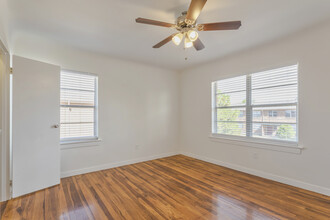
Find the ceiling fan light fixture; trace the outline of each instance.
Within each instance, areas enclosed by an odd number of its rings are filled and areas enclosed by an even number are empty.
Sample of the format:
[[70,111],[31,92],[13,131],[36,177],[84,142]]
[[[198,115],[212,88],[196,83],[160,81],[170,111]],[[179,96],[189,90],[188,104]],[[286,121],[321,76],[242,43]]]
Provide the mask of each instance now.
[[178,44],[179,46],[183,38],[183,34],[181,33],[177,33],[179,34],[174,35],[172,39],[173,43],[178,46]]
[[191,39],[189,40],[193,42],[196,41],[198,38],[198,32],[194,30],[189,30],[187,34],[189,39]]
[[193,46],[193,42],[190,40],[188,36],[186,36],[185,39],[185,48],[191,48]]

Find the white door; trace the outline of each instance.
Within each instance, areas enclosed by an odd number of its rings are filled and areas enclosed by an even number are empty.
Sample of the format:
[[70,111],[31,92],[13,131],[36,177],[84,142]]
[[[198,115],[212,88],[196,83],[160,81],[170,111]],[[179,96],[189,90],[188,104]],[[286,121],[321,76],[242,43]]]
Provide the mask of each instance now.
[[12,155],[13,193],[13,198],[46,188],[60,183],[60,132],[57,125],[60,121],[60,113],[59,109],[60,97],[60,67],[16,56],[13,56],[13,87],[12,130]]

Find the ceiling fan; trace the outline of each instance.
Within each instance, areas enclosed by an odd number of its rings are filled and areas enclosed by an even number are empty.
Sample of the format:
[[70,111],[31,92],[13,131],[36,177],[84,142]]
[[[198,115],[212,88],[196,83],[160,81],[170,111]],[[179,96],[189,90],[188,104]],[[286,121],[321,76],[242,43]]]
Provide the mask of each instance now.
[[206,48],[199,38],[197,31],[205,31],[228,30],[235,30],[239,29],[241,25],[241,21],[220,22],[214,23],[196,24],[197,19],[203,8],[207,0],[192,0],[190,5],[188,11],[182,12],[182,15],[178,17],[175,24],[142,18],[137,18],[135,22],[146,24],[159,26],[176,29],[178,33],[173,34],[163,40],[157,44],[152,47],[155,48],[159,48],[172,40],[175,45],[179,45],[184,38],[184,47],[189,48],[193,46],[198,51]]

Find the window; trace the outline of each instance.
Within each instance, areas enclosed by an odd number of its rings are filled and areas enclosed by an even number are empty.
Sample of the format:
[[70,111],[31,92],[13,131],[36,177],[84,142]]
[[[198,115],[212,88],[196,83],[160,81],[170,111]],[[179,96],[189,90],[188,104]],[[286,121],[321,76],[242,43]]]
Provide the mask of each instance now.
[[285,116],[289,118],[295,118],[296,116],[296,111],[286,110],[285,112]]
[[281,140],[297,142],[297,120],[298,92],[298,65],[295,65],[286,67],[257,73],[249,74],[233,78],[226,79],[218,81],[212,83],[213,97],[213,119],[212,134],[230,135],[277,140]]
[[61,91],[60,106],[60,122],[61,120],[60,133],[61,141],[72,141],[90,139],[97,139],[97,88],[98,78],[94,75],[69,71],[61,71],[61,83],[60,87]]
[[277,117],[277,111],[270,110],[269,113],[269,117]]
[[262,116],[261,111],[253,111],[253,118],[257,118]]

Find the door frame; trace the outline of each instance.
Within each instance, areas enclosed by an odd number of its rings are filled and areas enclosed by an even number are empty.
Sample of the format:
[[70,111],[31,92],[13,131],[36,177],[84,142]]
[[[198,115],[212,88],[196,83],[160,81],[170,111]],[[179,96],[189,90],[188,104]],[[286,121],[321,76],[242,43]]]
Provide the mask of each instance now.
[[10,121],[10,79],[9,81],[10,75],[10,55],[7,49],[0,39],[0,51],[1,55],[0,60],[1,58],[3,62],[2,71],[3,75],[0,75],[0,82],[1,86],[0,97],[1,106],[0,113],[1,120],[0,120],[2,132],[1,137],[2,135],[0,146],[0,153],[1,151],[0,160],[0,202],[8,200],[11,198],[10,181]]

